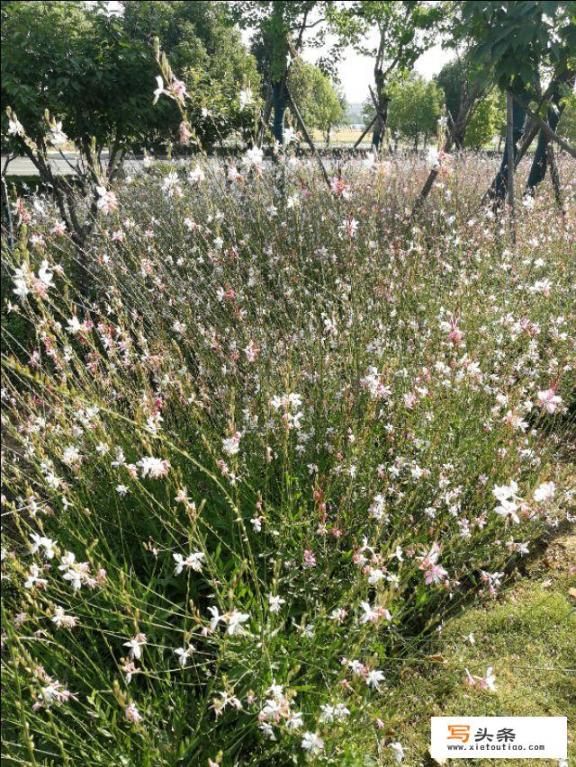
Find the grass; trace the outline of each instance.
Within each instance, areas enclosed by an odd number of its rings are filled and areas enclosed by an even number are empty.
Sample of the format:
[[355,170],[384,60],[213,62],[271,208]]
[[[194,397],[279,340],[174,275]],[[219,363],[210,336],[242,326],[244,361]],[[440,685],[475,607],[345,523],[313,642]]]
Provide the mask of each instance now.
[[[576,758],[576,651],[574,641],[576,634],[576,534],[563,534],[552,542],[548,550],[529,565],[526,575],[508,588],[496,601],[484,606],[467,608],[460,616],[447,620],[440,636],[430,647],[430,652],[439,655],[438,662],[426,661],[407,667],[399,674],[398,683],[390,697],[391,718],[389,722],[390,732],[405,744],[407,765],[426,763],[429,744],[429,718],[435,716],[568,716],[569,763]],[[468,668],[472,674],[482,675],[488,665],[494,667],[497,688],[495,693],[475,691],[464,683],[464,669]],[[524,765],[532,767],[542,764],[540,759],[517,760],[457,760],[460,765]],[[474,644],[468,638],[473,634]]]

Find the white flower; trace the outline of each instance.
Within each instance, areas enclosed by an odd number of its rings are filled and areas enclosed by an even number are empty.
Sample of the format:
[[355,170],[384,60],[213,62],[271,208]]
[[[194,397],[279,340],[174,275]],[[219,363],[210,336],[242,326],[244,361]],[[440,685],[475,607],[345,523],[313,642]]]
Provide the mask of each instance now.
[[139,712],[135,704],[132,702],[125,707],[124,712],[126,719],[133,724],[137,724],[141,722],[143,717]]
[[48,582],[46,579],[40,577],[41,569],[38,565],[32,564],[30,567],[27,579],[25,580],[24,585],[25,589],[30,589],[35,586],[42,588],[46,586]]
[[380,683],[385,679],[384,673],[380,670],[372,670],[368,672],[366,678],[366,682],[368,687],[372,687],[378,690],[380,689]]
[[510,519],[517,524],[521,521],[517,513],[518,507],[517,503],[513,501],[506,500],[502,500],[502,502],[495,508],[495,512],[501,516],[505,517]]
[[203,560],[205,559],[205,554],[202,552],[193,552],[185,558],[180,553],[174,553],[173,557],[176,563],[175,574],[178,575],[182,573],[185,567],[196,572],[201,572]]
[[302,738],[301,745],[304,750],[313,755],[320,753],[324,748],[324,741],[317,733],[311,732],[305,732]]
[[371,585],[374,585],[385,578],[383,571],[380,569],[376,568],[371,571],[367,582]]
[[145,477],[149,476],[154,479],[165,477],[169,471],[170,465],[169,461],[165,459],[161,459],[153,457],[144,457],[137,462],[137,464],[141,470],[141,476]]
[[269,608],[271,613],[276,613],[280,612],[282,603],[284,605],[286,600],[278,596],[270,595],[268,597]]
[[295,130],[289,127],[284,129],[283,137],[284,143],[286,146],[298,140],[297,134]]
[[160,96],[168,92],[165,89],[163,80],[161,76],[157,76],[156,79],[157,87],[154,91],[153,105],[156,104]]
[[392,749],[396,763],[400,764],[404,757],[404,750],[402,745],[398,742],[394,742],[389,744],[389,748]]
[[17,118],[18,117],[14,116],[9,119],[8,128],[8,135],[21,136],[25,136],[25,131],[23,126]]
[[53,273],[47,260],[44,259],[41,264],[38,270],[38,278],[43,285],[47,288],[52,287],[53,283]]
[[518,485],[514,480],[509,485],[495,486],[493,489],[493,494],[501,503],[495,508],[495,512],[501,516],[509,518],[516,523],[521,522],[517,513],[519,499],[517,495]]
[[56,606],[51,620],[57,628],[74,628],[77,624],[77,618],[73,616],[66,614],[64,610],[61,606]]
[[188,174],[188,179],[191,184],[196,184],[204,180],[205,176],[204,172],[201,167],[197,164],[194,169],[190,170]]
[[493,672],[493,667],[488,667],[486,672],[486,676],[481,681],[481,686],[490,691],[496,691],[495,676]]
[[56,545],[55,541],[44,536],[41,536],[33,532],[30,536],[33,542],[30,548],[32,554],[37,553],[40,549],[44,549],[44,555],[46,559],[52,559],[55,554],[54,548]]
[[511,481],[509,485],[495,486],[493,489],[493,495],[500,501],[508,500],[514,497],[516,497],[518,489],[518,485],[515,481]]
[[540,484],[534,491],[533,496],[535,501],[539,503],[545,502],[554,498],[556,489],[555,483],[551,481]]
[[123,644],[123,646],[130,648],[129,654],[131,658],[137,660],[141,658],[142,654],[141,648],[146,644],[147,640],[145,634],[139,633],[133,638]]
[[76,335],[84,329],[84,325],[75,314],[68,321],[66,329],[68,333],[72,335]]
[[48,137],[50,142],[55,146],[61,146],[65,144],[68,140],[67,136],[64,132],[62,128],[62,121],[56,121],[53,126]]
[[558,408],[563,404],[562,398],[557,394],[553,388],[549,388],[538,392],[537,396],[540,407],[548,413],[551,414],[555,413]]
[[75,446],[71,445],[66,447],[63,453],[62,458],[63,463],[69,466],[73,466],[78,464],[82,461],[82,457],[78,449]]
[[240,440],[242,436],[241,432],[236,431],[231,437],[222,439],[223,451],[226,455],[231,456],[238,454],[239,448]]
[[181,190],[179,184],[179,178],[176,172],[172,171],[167,174],[164,179],[162,185],[161,189],[169,198],[175,196],[181,196]]
[[286,725],[287,729],[291,730],[295,730],[300,729],[304,725],[302,713],[298,712],[292,712],[286,720]]
[[108,214],[117,209],[118,205],[116,194],[112,191],[100,186],[96,188],[97,194],[98,192],[97,206],[104,214]]
[[187,661],[191,654],[195,651],[195,647],[191,644],[186,647],[181,647],[174,650],[175,655],[178,656],[178,661],[179,665],[183,667],[186,665]]
[[349,709],[343,704],[339,704],[333,705],[329,704],[321,705],[321,713],[319,718],[320,722],[327,723],[331,723],[341,721],[350,715]]
[[263,151],[258,147],[254,147],[248,150],[247,150],[242,159],[242,163],[245,167],[249,169],[253,169],[257,171],[261,171],[263,167]]
[[208,611],[211,615],[210,623],[209,625],[210,631],[214,631],[217,626],[220,622],[224,620],[224,616],[221,614],[216,606],[209,606]]
[[227,630],[227,635],[236,635],[244,632],[242,624],[249,620],[250,616],[248,613],[243,613],[237,610],[234,610],[225,616],[226,621],[228,625]]

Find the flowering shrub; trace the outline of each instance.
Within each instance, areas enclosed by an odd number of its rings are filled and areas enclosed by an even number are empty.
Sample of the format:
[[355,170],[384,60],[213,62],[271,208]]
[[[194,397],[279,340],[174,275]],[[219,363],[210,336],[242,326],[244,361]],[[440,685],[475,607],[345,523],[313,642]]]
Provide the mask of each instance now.
[[[477,207],[477,189],[491,177],[490,161],[464,158],[445,172],[418,221],[406,218],[427,169],[417,161],[349,164],[328,190],[306,161],[287,160],[282,167],[285,196],[275,191],[279,171],[253,153],[223,169],[211,161],[187,168],[151,168],[100,195],[101,223],[79,257],[51,206],[43,198],[18,202],[19,243],[6,262],[13,280],[4,306],[4,578],[3,635],[5,748],[19,763],[148,766],[318,763],[346,765],[401,762],[406,753],[388,721],[387,688],[397,680],[397,660],[418,654],[425,640],[464,599],[493,598],[514,566],[548,530],[571,518],[569,443],[574,437],[574,169],[565,168],[566,216],[557,219],[546,196],[517,213],[518,244],[510,246],[504,221]],[[490,668],[482,678],[462,668],[462,680],[477,694],[489,694],[496,684]],[[88,275],[89,295],[73,283],[78,259]]]

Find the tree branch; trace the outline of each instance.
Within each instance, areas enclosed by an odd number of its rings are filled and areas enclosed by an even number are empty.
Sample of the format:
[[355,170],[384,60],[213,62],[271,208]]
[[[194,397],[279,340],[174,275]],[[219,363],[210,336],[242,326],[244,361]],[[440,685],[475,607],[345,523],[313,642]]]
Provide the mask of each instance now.
[[513,94],[512,97],[517,104],[523,108],[526,113],[531,119],[548,137],[550,139],[555,142],[574,158],[576,159],[576,149],[554,131],[550,127],[546,121],[541,118],[522,102],[520,98]]

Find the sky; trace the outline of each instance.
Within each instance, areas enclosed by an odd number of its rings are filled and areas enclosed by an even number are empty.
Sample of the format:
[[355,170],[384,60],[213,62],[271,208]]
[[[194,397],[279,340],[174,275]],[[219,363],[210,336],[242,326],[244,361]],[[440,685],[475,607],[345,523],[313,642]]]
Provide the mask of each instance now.
[[[350,50],[346,52],[338,66],[338,72],[341,82],[341,86],[347,102],[351,104],[364,102],[369,96],[368,86],[373,84],[373,63],[372,58],[361,56]],[[451,58],[450,52],[444,50],[438,44],[430,49],[420,57],[416,63],[415,68],[425,79],[430,79],[441,70],[442,66]],[[314,62],[322,52],[321,51],[304,51],[303,57],[308,60]]]

